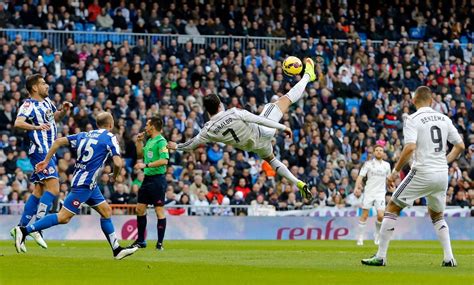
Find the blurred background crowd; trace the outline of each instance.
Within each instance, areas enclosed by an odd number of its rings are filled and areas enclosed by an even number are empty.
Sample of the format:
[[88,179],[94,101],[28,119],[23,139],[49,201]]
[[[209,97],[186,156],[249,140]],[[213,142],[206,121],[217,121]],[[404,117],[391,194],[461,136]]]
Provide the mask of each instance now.
[[[449,169],[448,205],[467,207],[474,205],[474,128],[473,91],[474,70],[471,15],[474,11],[470,1],[395,1],[390,4],[369,5],[363,1],[325,1],[242,1],[196,1],[160,3],[145,1],[77,1],[32,0],[0,2],[0,28],[21,28],[51,30],[128,31],[140,33],[285,37],[285,43],[269,50],[255,43],[255,38],[229,39],[232,43],[201,45],[188,41],[180,44],[175,37],[165,43],[159,39],[148,45],[145,38],[137,37],[132,45],[126,36],[120,44],[108,41],[77,45],[70,36],[60,49],[47,39],[23,38],[21,34],[9,39],[4,29],[0,31],[0,203],[18,204],[18,212],[32,189],[28,179],[33,170],[27,154],[29,143],[25,132],[12,128],[18,108],[28,96],[24,85],[26,76],[40,72],[49,85],[50,98],[59,106],[65,100],[74,103],[73,111],[58,124],[58,136],[64,136],[95,128],[95,115],[102,110],[111,112],[116,120],[116,129],[126,166],[116,184],[109,183],[110,166],[106,166],[98,186],[112,204],[134,204],[144,175],[132,167],[137,163],[135,145],[137,133],[143,130],[147,118],[154,114],[162,115],[165,123],[163,132],[168,141],[185,142],[195,135],[209,118],[202,106],[202,97],[210,93],[218,94],[226,108],[239,107],[259,115],[264,105],[284,95],[300,78],[289,78],[282,74],[281,63],[286,56],[311,57],[317,62],[318,81],[308,84],[304,97],[281,120],[295,132],[293,141],[279,133],[273,140],[275,154],[296,176],[310,184],[314,197],[311,201],[303,200],[295,187],[276,175],[269,165],[252,154],[218,144],[204,145],[190,153],[170,152],[170,162],[166,176],[169,184],[165,200],[170,205],[274,205],[278,210],[299,209],[311,206],[359,206],[361,193],[353,189],[362,163],[371,159],[374,145],[383,145],[386,159],[393,165],[399,157],[403,144],[402,130],[404,117],[415,111],[411,96],[416,87],[427,84],[433,91],[433,108],[451,117],[466,143],[467,150]],[[69,190],[75,154],[61,148],[58,154],[61,191],[60,203]],[[212,208],[196,208],[189,209],[189,214],[214,215]],[[16,207],[1,209],[1,213],[15,213]],[[245,211],[230,211],[226,214],[245,214]],[[426,201],[420,199],[415,204],[424,205]]]

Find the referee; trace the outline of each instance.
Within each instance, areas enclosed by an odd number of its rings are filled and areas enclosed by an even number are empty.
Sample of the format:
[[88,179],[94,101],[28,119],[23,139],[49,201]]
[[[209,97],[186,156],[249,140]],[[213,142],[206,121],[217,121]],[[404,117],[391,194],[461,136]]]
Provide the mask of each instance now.
[[152,204],[154,206],[158,221],[157,224],[157,232],[158,240],[156,245],[156,249],[163,250],[163,243],[166,227],[166,218],[164,209],[165,193],[167,186],[165,175],[169,158],[167,146],[167,140],[161,135],[163,124],[162,118],[155,116],[146,121],[145,132],[148,138],[144,146],[144,140],[145,134],[142,132],[137,135],[137,158],[143,158],[145,162],[136,164],[135,168],[140,170],[144,169],[145,178],[138,192],[138,201],[136,209],[137,215],[138,239],[130,246],[141,248],[145,248],[147,244],[145,240],[145,231],[147,223],[146,213],[148,204]]

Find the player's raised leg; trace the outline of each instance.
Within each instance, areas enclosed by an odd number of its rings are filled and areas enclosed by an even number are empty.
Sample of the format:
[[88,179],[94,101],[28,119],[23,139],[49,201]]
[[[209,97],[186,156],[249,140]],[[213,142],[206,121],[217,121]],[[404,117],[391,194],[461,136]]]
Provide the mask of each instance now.
[[300,180],[292,174],[288,168],[279,160],[272,154],[270,154],[270,155],[263,159],[267,161],[271,166],[280,176],[284,177],[293,184],[297,186],[303,198],[307,199],[311,199],[312,195],[310,190],[306,183]]
[[68,211],[64,206],[59,213],[47,215],[42,219],[28,226],[24,227],[24,226],[20,227],[18,226],[14,228],[15,234],[15,245],[17,252],[21,252],[21,247],[24,246],[26,236],[34,232],[43,230],[59,224],[67,224],[74,215],[74,212]]
[[[100,222],[102,230],[104,234],[112,249],[113,253],[115,259],[119,260],[131,255],[139,248],[130,247],[124,248],[119,245],[118,241],[113,224],[111,218],[112,210],[109,204],[104,201],[93,207],[101,216]],[[101,197],[100,191],[96,188],[98,192],[96,195],[100,194]]]
[[308,83],[316,80],[316,76],[314,68],[314,61],[310,58],[305,58],[305,69],[304,74],[300,81],[296,85],[291,88],[289,92],[284,96],[280,98],[274,103],[278,106],[282,113],[287,112],[290,106],[294,103],[300,100]]

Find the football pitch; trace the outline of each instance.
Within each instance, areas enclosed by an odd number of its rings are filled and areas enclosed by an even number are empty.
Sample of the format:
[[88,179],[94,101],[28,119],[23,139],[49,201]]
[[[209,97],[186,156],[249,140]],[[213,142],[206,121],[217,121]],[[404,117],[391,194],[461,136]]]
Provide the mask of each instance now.
[[[165,251],[154,251],[154,242],[149,242],[148,248],[140,250],[132,256],[120,261],[114,260],[108,245],[105,241],[49,241],[49,248],[45,250],[41,249],[32,241],[27,242],[28,254],[17,254],[11,241],[0,241],[0,285],[21,284],[135,284],[275,284],[431,284],[474,284],[474,241],[453,241],[453,249],[459,265],[455,268],[441,268],[442,251],[438,241],[392,241],[389,251],[388,265],[384,267],[365,267],[360,264],[360,259],[368,257],[377,251],[372,241],[366,241],[366,245],[358,248],[353,241],[165,241]],[[130,243],[122,241],[122,245]]]

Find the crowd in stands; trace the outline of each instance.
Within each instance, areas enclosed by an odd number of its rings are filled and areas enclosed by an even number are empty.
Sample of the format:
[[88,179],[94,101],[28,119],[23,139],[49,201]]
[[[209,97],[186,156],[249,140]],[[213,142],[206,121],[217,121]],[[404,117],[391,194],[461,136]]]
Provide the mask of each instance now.
[[[165,202],[170,205],[271,205],[280,210],[299,209],[309,206],[359,206],[361,193],[354,193],[354,184],[363,162],[372,159],[374,145],[383,145],[387,159],[393,166],[399,157],[403,146],[403,118],[415,111],[412,101],[412,93],[419,85],[428,85],[433,91],[433,108],[451,117],[466,143],[466,151],[449,169],[448,205],[467,207],[474,205],[474,118],[473,102],[474,58],[472,43],[462,46],[458,39],[453,39],[454,29],[449,27],[450,37],[434,39],[444,40],[439,50],[434,44],[433,37],[427,42],[410,43],[406,37],[393,43],[386,36],[380,44],[351,37],[344,41],[331,41],[313,26],[316,39],[299,36],[288,38],[276,53],[257,48],[250,39],[244,51],[237,42],[231,50],[228,45],[197,46],[191,41],[181,45],[174,39],[166,46],[158,40],[149,51],[142,38],[133,47],[126,40],[119,46],[109,42],[78,46],[69,38],[66,50],[59,50],[46,39],[39,42],[18,37],[11,42],[0,32],[0,202],[19,203],[18,209],[11,207],[9,212],[19,211],[34,187],[27,178],[33,171],[27,152],[29,144],[25,132],[12,128],[18,109],[28,95],[25,88],[25,77],[36,72],[42,74],[49,85],[50,97],[58,106],[64,100],[74,103],[74,109],[58,125],[58,136],[64,136],[95,128],[95,114],[104,110],[112,113],[116,119],[116,129],[126,166],[115,185],[109,182],[110,166],[106,166],[98,184],[107,199],[114,204],[134,204],[144,175],[133,167],[137,161],[135,145],[137,133],[143,130],[147,118],[156,113],[162,116],[165,123],[163,131],[168,141],[185,142],[195,135],[209,118],[202,106],[202,97],[210,93],[218,94],[226,108],[239,107],[259,115],[264,105],[284,95],[299,78],[289,78],[282,74],[281,61],[288,55],[315,58],[318,80],[307,85],[304,97],[281,120],[295,131],[293,140],[279,133],[273,140],[275,155],[284,162],[297,177],[309,183],[314,200],[303,200],[296,188],[275,174],[268,164],[252,154],[218,144],[204,145],[190,153],[170,152],[170,161],[166,178],[169,184]],[[222,20],[228,22],[231,14],[241,23],[244,18],[253,23],[274,23],[276,27],[282,25],[287,37],[296,35],[297,18],[273,13],[268,18],[266,7],[259,15],[255,7],[235,7],[234,13],[223,13],[219,4],[209,11],[206,4],[202,9],[193,8],[189,13],[209,22],[213,14],[226,15]],[[145,3],[135,6],[121,2],[121,12],[127,23],[141,14],[146,24],[146,31],[163,32],[163,25],[169,20],[169,27],[180,17],[185,18],[192,5],[170,6],[168,13],[162,14],[156,3],[139,13]],[[61,202],[70,188],[75,154],[62,148],[58,154],[58,169],[60,176]],[[398,14],[404,9],[401,5],[393,18],[402,23],[414,21],[410,15],[449,19],[420,6],[404,18]],[[368,16],[355,17],[354,11],[365,11],[364,7],[338,10],[336,21],[361,21]],[[323,9],[297,9],[293,6],[286,11],[291,14],[301,13],[310,19],[309,10],[323,18]],[[381,16],[378,9],[369,22],[384,26],[392,17]],[[189,210],[189,214],[206,215],[216,214],[215,210],[196,207]],[[448,15],[464,22],[462,8]],[[12,24],[13,17],[0,22],[0,26]],[[459,36],[470,28],[469,17],[466,28],[459,30]],[[72,16],[83,4],[74,9],[66,8]],[[0,11],[0,17],[11,10],[11,6]],[[67,16],[52,10],[54,18]],[[208,33],[217,34],[220,30],[215,26]],[[82,20],[89,21],[93,13],[89,12]],[[119,10],[107,5],[107,13]],[[424,205],[427,201],[420,199],[415,204]],[[241,210],[226,214],[242,214]],[[172,27],[170,33],[182,28]],[[152,30],[157,21],[161,26]],[[18,28],[26,23],[16,22]]]
[[244,1],[246,5],[240,5],[241,1],[218,0],[212,1],[138,1],[69,0],[71,1],[49,0],[21,1],[7,0],[0,4],[0,28],[31,28],[49,30],[70,30],[129,31],[136,33],[185,34],[194,35],[219,35],[273,37],[292,37],[297,36],[318,38],[322,36],[339,39],[354,38],[368,38],[374,40],[388,39],[397,41],[404,37],[415,39],[433,39],[440,42],[444,40],[461,39],[465,41],[472,40],[474,33],[472,19],[474,12],[472,1],[395,1],[376,5],[371,1]]

